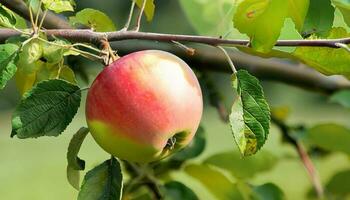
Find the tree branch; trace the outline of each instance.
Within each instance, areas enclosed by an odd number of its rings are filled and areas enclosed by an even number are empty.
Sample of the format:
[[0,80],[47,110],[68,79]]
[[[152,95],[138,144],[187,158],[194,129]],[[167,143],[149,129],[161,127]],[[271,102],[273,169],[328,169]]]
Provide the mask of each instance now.
[[276,124],[279,128],[285,139],[291,144],[295,147],[302,162],[307,172],[319,199],[323,199],[324,195],[324,191],[318,174],[317,170],[314,165],[303,145],[289,134],[289,133],[292,128],[280,120],[275,118],[272,115],[272,122]]
[[[296,62],[286,62],[285,60],[273,58],[267,59],[251,55],[238,51],[228,49],[227,50],[237,69],[243,69],[247,70],[254,75],[263,80],[269,80],[281,82],[318,92],[329,94],[342,89],[350,89],[350,82],[341,76],[332,76],[330,77],[323,75],[307,66]],[[193,45],[192,48],[195,48],[195,55],[192,56],[185,51],[169,43],[157,43],[149,41],[137,41],[127,40],[112,43],[113,49],[118,49],[118,54],[122,56],[137,51],[151,49],[156,49],[169,52],[178,56],[188,63],[192,67],[201,70],[215,71],[229,73],[233,73],[225,57],[221,51],[214,47],[202,45]]]
[[[28,8],[25,3],[21,0],[0,0],[1,5],[2,4],[27,20],[29,19],[29,12]],[[70,29],[71,27],[67,21],[59,17],[51,12],[48,12],[43,23],[43,27],[50,29],[56,28],[61,29]],[[40,20],[42,19],[43,15],[44,14],[40,14],[39,19]]]
[[[182,58],[194,67],[204,69],[219,71],[229,72],[229,67],[227,62],[217,49],[201,46],[196,48],[196,54],[191,56],[183,51],[173,47],[173,45],[161,43],[132,41],[126,39],[138,39],[162,41],[181,41],[202,42],[211,45],[223,44],[238,45],[245,45],[250,41],[244,40],[224,40],[219,38],[209,37],[179,35],[148,33],[125,31],[117,31],[119,32],[107,33],[108,39],[114,41],[119,40],[119,42],[115,42],[113,47],[118,50],[120,55],[140,50],[149,49],[158,49],[167,51],[175,54]],[[328,77],[321,74],[300,63],[292,63],[283,61],[280,59],[267,59],[258,57],[235,51],[229,51],[229,55],[239,69],[246,69],[258,77],[262,79],[274,80],[324,93],[332,93],[337,90],[350,88],[350,82],[340,77]],[[101,38],[106,36],[105,33],[97,33],[87,30],[48,30],[48,34],[52,36],[63,37],[72,41],[85,42],[99,44]],[[323,46],[335,48],[341,48],[339,44],[346,44],[350,42],[350,38],[344,38],[333,40],[285,40],[277,42],[276,46]],[[0,0],[0,3],[2,3],[23,17],[29,20],[28,9],[22,0]],[[45,28],[57,28],[59,29],[70,28],[68,22],[51,13],[44,19]],[[16,31],[8,29],[0,29],[0,42],[4,42],[9,37],[21,34]]]
[[[302,64],[294,62],[287,62],[281,59],[267,59],[232,50],[228,50],[229,56],[234,62],[238,69],[245,69],[261,79],[265,79],[282,82],[304,88],[323,93],[329,94],[341,89],[350,89],[350,82],[342,77],[328,77]],[[224,55],[216,47],[201,45],[195,45],[193,46],[196,50],[193,56],[189,54],[185,51],[177,47],[171,43],[156,43],[153,41],[143,41],[129,40],[120,38],[120,41],[112,43],[112,47],[118,50],[118,54],[123,55],[137,51],[149,49],[157,49],[170,52],[180,57],[193,67],[202,70],[208,70],[232,73]],[[64,34],[54,35],[57,33],[63,33],[59,30],[47,30],[47,33],[51,36],[63,37],[72,41],[95,43],[100,44],[100,37],[93,32],[88,30],[81,30],[82,33],[72,30],[63,30]],[[11,36],[20,35],[20,33],[11,29],[0,29],[0,42],[3,42]],[[85,36],[83,41],[79,36],[81,34],[85,34],[90,35],[91,38]]]
[[[106,38],[111,42],[116,41],[137,39],[140,40],[146,40],[168,42],[177,41],[197,43],[210,45],[215,46],[221,45],[238,46],[244,46],[249,44],[249,40],[235,40],[223,39],[212,37],[205,36],[185,35],[154,33],[144,32],[126,31],[104,32],[93,32],[92,30],[84,29],[51,29],[45,31],[48,36],[62,37],[71,41],[80,42],[86,42],[90,43],[99,44],[99,41]],[[279,40],[274,46],[299,46],[316,47],[320,47],[341,48],[338,44],[350,44],[350,38],[343,38],[339,39],[335,39],[303,40]],[[6,34],[7,35],[11,34],[18,35],[19,33],[10,29],[0,29],[0,35]]]
[[[215,46],[221,45],[232,46],[246,46],[251,42],[248,40],[240,40],[224,39],[213,37],[206,36],[186,35],[171,34],[157,33],[143,32],[129,31],[119,31],[102,33],[100,32],[94,32],[90,30],[84,29],[67,30],[63,29],[52,29],[45,32],[50,36],[62,37],[68,39],[81,42],[97,42],[106,37],[110,41],[118,41],[130,39],[148,40],[157,41],[170,42],[174,41],[183,42],[188,42],[204,44]],[[350,44],[350,36],[349,38],[333,39],[306,40],[279,40],[274,46],[290,46],[321,47],[340,48],[338,44]]]
[[[204,36],[184,35],[140,32],[132,31],[120,31],[104,33],[99,33],[86,30],[51,30],[47,33],[61,37],[74,39],[81,41],[90,42],[92,38],[100,40],[107,37],[108,41],[116,41],[128,39],[135,39],[150,40],[171,42],[172,41],[179,41],[200,43],[217,46],[220,45],[246,46],[250,44],[250,40],[231,40],[213,37]],[[350,37],[337,39],[302,40],[280,40],[276,42],[275,46],[310,46],[338,48],[341,48],[339,44],[350,44]],[[26,19],[29,20],[29,14],[27,6],[22,0],[0,0],[0,3],[4,5]],[[65,20],[52,13],[49,13],[44,20],[44,27],[48,28],[65,29],[71,29],[69,23]],[[42,16],[38,17],[41,19]]]

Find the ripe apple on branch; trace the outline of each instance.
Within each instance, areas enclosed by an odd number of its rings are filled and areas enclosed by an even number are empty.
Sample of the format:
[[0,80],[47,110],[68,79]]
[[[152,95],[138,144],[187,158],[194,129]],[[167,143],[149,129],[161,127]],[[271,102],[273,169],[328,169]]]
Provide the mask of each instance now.
[[86,105],[86,118],[91,134],[100,146],[108,152],[121,159],[136,162],[148,162],[162,159],[183,148],[192,140],[200,122],[203,104],[201,90],[196,76],[187,64],[179,58],[166,52],[154,50],[146,50],[133,53],[120,58],[105,68],[97,77],[89,89]]

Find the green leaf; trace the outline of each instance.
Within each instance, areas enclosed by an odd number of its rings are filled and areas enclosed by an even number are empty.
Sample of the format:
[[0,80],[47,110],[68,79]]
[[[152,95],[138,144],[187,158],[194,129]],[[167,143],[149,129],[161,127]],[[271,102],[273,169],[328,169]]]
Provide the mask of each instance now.
[[38,13],[39,9],[40,9],[41,12],[42,10],[40,6],[40,0],[25,0],[26,4],[27,2],[28,7],[30,7],[32,9],[33,13]]
[[[155,7],[154,0],[145,0],[147,1],[145,6],[145,10],[144,11],[148,21],[152,21],[153,17],[154,17]],[[144,0],[132,0],[135,1],[137,6],[140,8],[142,7],[143,3]]]
[[234,177],[241,178],[253,178],[256,174],[270,170],[274,167],[277,162],[277,158],[272,154],[268,152],[264,151],[261,152],[254,157],[250,157],[242,158],[240,154],[236,152],[230,152],[219,153],[211,156],[204,161],[205,164],[211,165],[226,170],[231,173]]
[[10,28],[14,27],[16,24],[16,18],[12,11],[3,6],[0,5],[0,26]]
[[123,178],[121,168],[119,161],[114,158],[109,159],[111,160],[107,160],[98,166],[91,170],[86,174],[80,191],[78,196],[78,200],[120,200],[122,196],[122,191],[123,185],[122,180]]
[[9,80],[15,75],[17,68],[15,64],[15,63],[18,58],[18,46],[13,44],[2,44],[4,45],[0,45],[0,90],[4,88],[8,80]]
[[12,131],[11,138],[16,134],[18,138],[36,138],[42,136],[57,136],[63,132],[72,120],[80,105],[81,97],[80,87],[63,80],[56,79],[56,80],[43,81],[36,85],[31,91],[27,92],[13,114],[12,121]]
[[80,187],[80,173],[79,171],[72,168],[68,166],[67,167],[66,172],[67,176],[67,179],[70,184],[71,185],[77,190],[79,191]]
[[234,1],[230,0],[217,0],[213,1],[191,0],[179,0],[180,4],[189,21],[192,26],[199,34],[203,35],[220,36],[224,36],[225,38],[246,39],[246,36],[242,34],[237,30],[232,27],[232,20],[234,12]]
[[182,161],[182,162],[196,157],[200,155],[204,150],[205,149],[206,141],[204,131],[204,129],[200,126],[197,131],[195,136],[192,142],[185,148],[179,152],[175,153],[170,159],[171,160],[178,161]]
[[303,27],[302,34],[304,37],[307,36],[311,34],[315,34],[319,36],[326,36],[331,29],[333,24],[334,17],[334,13],[335,9],[334,8],[331,4],[331,0],[310,0],[310,3],[307,15],[305,19],[304,25]]
[[274,49],[268,52],[258,52],[253,49],[249,47],[243,46],[239,47],[237,47],[237,49],[245,53],[249,53],[247,54],[258,56],[262,58],[286,58],[294,60],[298,59],[292,54],[287,52]]
[[82,127],[72,138],[70,142],[68,147],[67,158],[68,163],[67,168],[67,177],[68,181],[72,186],[78,190],[79,190],[79,181],[80,177],[79,170],[84,170],[85,168],[85,161],[79,158],[78,155],[79,151],[84,140],[89,132],[89,128]]
[[[350,53],[346,50],[341,48],[337,49],[325,47],[298,47],[293,54],[295,56],[299,59],[304,63],[326,75],[343,75],[350,79]],[[324,39],[334,39],[338,38],[349,37],[350,35],[344,28],[333,28],[330,32],[329,36]],[[313,39],[316,37],[312,37],[308,39]]]
[[14,14],[16,19],[16,22],[15,27],[19,29],[26,29],[27,27],[27,23],[25,19],[17,14]]
[[337,103],[347,108],[350,108],[350,90],[343,90],[339,91],[334,94],[330,97],[330,101],[336,103]]
[[301,31],[303,27],[305,19],[306,16],[308,11],[310,0],[288,0],[289,13],[289,17],[291,17],[294,22],[297,29],[297,30]]
[[254,191],[256,198],[254,199],[259,200],[284,200],[285,198],[283,191],[277,186],[274,184],[270,183],[266,183],[266,184],[261,185],[253,188],[253,193]]
[[343,152],[347,154],[350,154],[350,130],[340,125],[334,124],[321,124],[313,127],[307,130],[304,140],[310,144],[315,145],[321,148],[332,151],[338,151]]
[[206,165],[196,165],[192,164],[185,167],[185,172],[192,177],[196,179],[200,182],[214,195],[219,199],[222,200],[243,200],[243,198],[238,189],[236,185],[228,178],[222,173],[219,171]]
[[237,94],[234,100],[230,116],[230,123],[232,132],[236,143],[242,155],[246,156],[254,154],[262,147],[266,140],[269,132],[270,122],[270,110],[264,96],[263,90],[258,80],[254,76],[250,75],[247,71],[243,70],[239,70],[237,73],[237,78],[233,76],[233,86],[236,91],[237,89]]
[[76,16],[72,17],[69,18],[70,23],[75,26],[78,24],[81,24],[87,26],[91,28],[95,31],[103,32],[114,31],[116,30],[116,27],[111,19],[104,13],[94,9],[89,8],[82,10],[77,13]]
[[271,50],[276,42],[279,36],[285,20],[288,14],[288,4],[283,0],[243,0],[239,2],[236,11],[233,18],[234,26],[236,28],[242,33],[246,34],[250,37],[251,41],[251,46],[256,50],[262,52],[267,52]]
[[85,161],[80,159],[78,156],[79,151],[83,142],[85,138],[89,132],[89,129],[84,127],[83,127],[79,129],[79,130],[72,138],[69,144],[67,155],[68,165],[69,166],[76,170],[84,170],[85,168]]
[[195,193],[192,190],[182,183],[175,181],[169,181],[171,182],[167,182],[164,186],[165,190],[165,200],[181,200],[179,199],[186,200],[199,200],[199,199]]
[[334,175],[326,185],[326,191],[336,196],[343,197],[341,198],[333,198],[336,199],[343,199],[345,196],[350,194],[350,170],[344,170],[346,171],[342,171]]
[[333,4],[339,9],[343,16],[344,20],[349,27],[350,27],[350,1],[348,0],[332,0]]
[[70,0],[42,0],[42,4],[43,3],[45,8],[49,10],[51,10],[57,13],[59,13],[67,11],[74,11],[74,9],[72,5]]

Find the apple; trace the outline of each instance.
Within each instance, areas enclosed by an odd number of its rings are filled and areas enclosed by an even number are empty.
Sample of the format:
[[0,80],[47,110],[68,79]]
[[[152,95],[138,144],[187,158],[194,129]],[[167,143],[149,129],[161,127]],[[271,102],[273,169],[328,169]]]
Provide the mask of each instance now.
[[191,142],[200,123],[203,107],[202,93],[196,76],[187,64],[176,56],[166,52],[157,50],[146,50],[133,53],[120,58],[105,68],[97,77],[90,88],[87,96],[86,109],[87,124],[94,139],[105,151],[123,160],[142,163],[154,161],[164,158],[181,149]]

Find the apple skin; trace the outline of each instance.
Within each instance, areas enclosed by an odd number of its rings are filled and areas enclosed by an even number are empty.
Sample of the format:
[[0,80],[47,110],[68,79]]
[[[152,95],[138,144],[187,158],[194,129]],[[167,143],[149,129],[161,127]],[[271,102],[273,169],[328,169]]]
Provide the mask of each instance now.
[[121,159],[142,163],[159,160],[181,149],[191,142],[200,123],[203,109],[202,93],[196,76],[187,64],[179,58],[167,52],[155,50],[146,50],[129,54],[117,60],[107,67],[97,76],[89,90],[86,105],[86,112],[87,124],[94,139],[105,151]]

